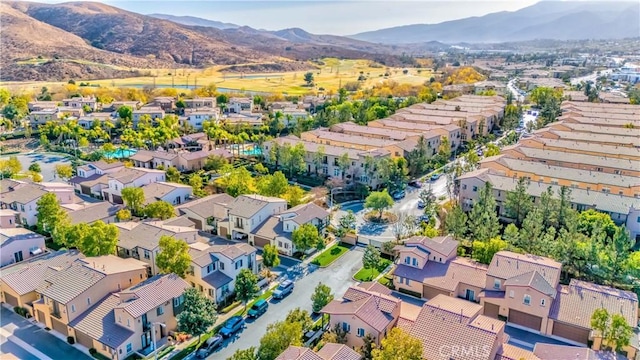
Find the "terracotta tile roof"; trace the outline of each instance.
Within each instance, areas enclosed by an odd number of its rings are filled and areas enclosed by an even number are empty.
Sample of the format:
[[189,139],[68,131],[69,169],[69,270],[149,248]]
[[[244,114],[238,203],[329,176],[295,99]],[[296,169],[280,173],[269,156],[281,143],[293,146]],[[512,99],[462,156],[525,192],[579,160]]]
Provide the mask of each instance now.
[[283,353],[278,356],[275,360],[325,360],[310,349],[305,347],[293,346],[289,346]]
[[527,254],[519,254],[507,251],[500,251],[494,255],[491,263],[488,268],[487,275],[497,278],[505,280],[534,270],[541,274],[544,279],[553,287],[558,286],[560,275],[562,265],[554,260],[544,257]]
[[544,294],[555,298],[556,294],[556,289],[549,284],[544,278],[541,274],[534,270],[508,279],[504,282],[504,286],[521,286],[530,287]]
[[[482,306],[461,299],[453,298],[443,295],[439,295],[425,304],[409,332],[414,337],[420,340],[423,346],[423,357],[427,359],[443,359],[442,349],[454,346],[466,349],[480,349],[469,353],[461,351],[457,354],[445,354],[448,359],[464,360],[479,359],[494,360],[490,358],[491,350],[503,343],[503,337],[504,323],[496,320],[500,326],[494,326],[493,330],[478,326],[474,326],[472,322],[478,317],[482,317],[477,321],[484,322],[485,315],[475,316],[482,311]],[[489,351],[485,351],[489,345]]]
[[539,360],[556,360],[560,359],[575,360],[596,360],[597,358],[595,353],[592,349],[584,347],[579,347],[560,345],[541,343],[537,343],[534,348],[533,353]]
[[204,267],[212,263],[212,258],[218,259],[220,256],[224,256],[232,260],[244,255],[248,255],[258,251],[253,247],[246,243],[237,243],[230,245],[209,245],[201,243],[195,243],[190,245],[189,252],[194,263],[201,267]]
[[594,311],[599,308],[604,308],[611,314],[622,314],[629,324],[634,327],[638,324],[638,297],[635,293],[612,288],[605,286],[572,279],[569,285],[560,287],[557,298],[553,303],[551,308],[549,317],[557,321],[581,327],[586,329],[590,329],[590,320]]
[[399,317],[395,327],[397,327],[408,333],[410,332],[415,320],[411,320],[403,317]]
[[400,314],[400,318],[411,321],[415,321],[417,318],[421,310],[421,307],[407,302],[403,302],[401,303]]
[[98,271],[76,261],[70,266],[58,272],[53,274],[42,282],[36,291],[47,297],[52,299],[64,305],[95,285],[107,276]]
[[[502,347],[499,351],[494,360],[519,360],[523,359],[528,360],[545,360],[541,359],[532,352],[509,344],[502,344]],[[578,360],[580,359],[572,358],[554,357],[553,360],[559,360],[563,359],[568,360]],[[541,342],[537,344],[542,344]]]
[[193,243],[197,241],[197,233],[196,229],[188,227],[166,225],[158,221],[150,222],[133,222],[115,223],[119,230],[118,246],[131,250],[138,247],[148,250],[155,250],[159,245],[159,240],[161,236],[166,235],[172,236],[185,241],[188,243]]
[[380,293],[370,292],[364,289],[352,286],[347,291],[341,300],[334,300],[323,308],[321,312],[329,314],[347,314],[356,316],[376,330],[381,332],[391,323],[396,320],[392,313],[400,306],[401,300]]
[[370,282],[364,282],[359,284],[358,286],[368,291],[373,292],[379,293],[385,295],[390,296],[392,295],[392,291],[390,289],[376,281],[372,281]]
[[343,344],[327,343],[316,353],[324,360],[359,360],[363,357],[359,353]]
[[460,283],[462,283],[477,287],[484,288],[486,284],[487,266],[465,258],[460,257],[443,264],[435,261],[428,261],[425,266],[421,269],[399,263],[394,271],[394,275],[421,282],[427,285],[449,291],[455,291]]
[[114,309],[120,302],[119,296],[113,294],[108,296],[83,313],[78,317],[69,323],[69,326],[111,348],[117,348],[126,342],[135,333],[117,324]]
[[128,313],[135,319],[165,303],[166,302],[181,296],[190,286],[185,280],[174,274],[166,274],[164,275],[157,275],[146,280],[126,290],[120,292],[118,295],[122,299],[126,299],[115,307],[122,309]]
[[430,252],[435,252],[444,256],[447,257],[456,251],[458,246],[458,242],[451,236],[442,236],[431,238],[424,236],[413,236],[405,241],[405,246],[418,246],[422,247],[426,249]]
[[71,266],[76,260],[84,257],[84,255],[74,250],[70,251],[63,250],[54,252],[13,265],[2,268],[0,272],[0,279],[4,284],[12,289],[20,295],[24,295],[34,291],[41,286],[45,279],[50,278],[56,273]]

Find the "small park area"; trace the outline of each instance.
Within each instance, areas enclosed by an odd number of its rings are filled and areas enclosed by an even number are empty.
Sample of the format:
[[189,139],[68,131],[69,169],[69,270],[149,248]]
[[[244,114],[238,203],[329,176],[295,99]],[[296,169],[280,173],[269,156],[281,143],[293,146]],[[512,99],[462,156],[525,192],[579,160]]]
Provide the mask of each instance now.
[[324,251],[312,261],[313,264],[322,267],[326,267],[332,263],[345,253],[351,248],[349,245],[345,245],[341,243],[338,243],[328,248]]
[[391,260],[385,259],[380,259],[377,266],[367,269],[363,267],[354,275],[354,279],[362,282],[371,281],[377,277],[381,273],[391,264]]

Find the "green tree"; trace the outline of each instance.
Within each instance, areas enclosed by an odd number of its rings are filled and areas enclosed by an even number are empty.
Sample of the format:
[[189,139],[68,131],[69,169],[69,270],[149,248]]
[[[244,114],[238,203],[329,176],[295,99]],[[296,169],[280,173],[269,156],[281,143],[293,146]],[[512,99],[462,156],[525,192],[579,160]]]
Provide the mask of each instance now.
[[128,106],[124,105],[126,106],[121,106],[117,109],[118,117],[121,119],[129,119],[129,120],[133,119],[133,111],[132,107]]
[[221,156],[215,155],[210,155],[205,162],[204,166],[204,170],[209,171],[217,171],[223,168],[228,163],[227,159]]
[[58,177],[65,179],[70,179],[73,175],[73,169],[71,165],[65,164],[59,164],[55,166],[55,171]]
[[179,183],[181,183],[181,175],[179,171],[174,167],[168,167],[165,172],[166,174],[166,178],[168,182]]
[[398,327],[392,329],[388,336],[381,341],[381,348],[373,350],[373,360],[422,360],[422,343],[417,339],[408,334]]
[[321,339],[323,343],[327,343],[346,344],[347,340],[347,333],[342,327],[340,323],[336,323],[335,326],[328,331],[323,334]]
[[261,360],[274,360],[285,350],[290,346],[301,346],[303,333],[301,324],[297,322],[291,322],[281,321],[267,325],[267,331],[264,336],[260,339],[260,345],[258,349],[258,358]]
[[596,231],[600,230],[604,232],[608,238],[613,237],[617,229],[617,227],[609,215],[593,209],[588,209],[588,210],[581,212],[578,217],[578,230],[582,233],[588,236],[593,236]]
[[259,180],[257,184],[258,191],[261,195],[275,197],[282,197],[287,191],[289,187],[288,181],[284,174],[280,171],[275,171],[272,175],[268,175],[262,176]]
[[371,279],[373,276],[373,270],[379,266],[381,259],[380,252],[375,246],[371,245],[367,245],[364,252],[362,260],[363,267],[367,270],[371,270]]
[[144,192],[142,188],[128,187],[121,190],[121,192],[123,201],[127,207],[134,215],[139,216],[143,208],[144,200],[145,202]]
[[373,351],[378,348],[377,347],[376,341],[374,337],[369,333],[367,333],[363,338],[363,345],[358,350],[361,355],[363,360],[371,360],[373,357]]
[[468,219],[466,214],[459,205],[455,205],[446,215],[444,223],[444,227],[448,234],[452,234],[458,239],[464,239],[468,230],[467,225],[467,221]]
[[51,234],[56,241],[57,239],[56,233],[68,223],[68,217],[66,211],[64,211],[60,205],[55,193],[49,192],[41,197],[37,202],[36,211],[37,209],[37,229],[40,234]]
[[283,198],[287,200],[289,207],[293,207],[301,204],[304,202],[304,198],[305,192],[301,187],[296,185],[292,185],[287,188],[287,190],[283,196]]
[[297,250],[304,253],[309,249],[318,247],[319,243],[323,241],[318,232],[317,227],[310,223],[307,223],[300,226],[292,232],[292,241]]
[[62,231],[65,246],[72,248],[76,248],[85,255],[89,257],[100,256],[104,255],[115,254],[117,242],[118,242],[119,229],[114,224],[106,224],[100,220],[91,224],[82,223],[64,227]]
[[205,191],[204,190],[204,182],[200,172],[197,172],[192,174],[189,178],[189,185],[192,187],[194,196],[203,197],[207,195]]
[[629,274],[627,267],[628,262],[634,242],[630,238],[629,233],[624,226],[620,227],[616,227],[616,231],[610,241],[606,244],[600,257],[608,283],[612,286],[619,282],[626,282]]
[[257,350],[254,346],[246,349],[239,349],[230,357],[226,359],[228,360],[259,360],[257,356]]
[[304,74],[304,80],[307,84],[307,86],[312,86],[314,80],[314,76],[312,72],[308,72]]
[[346,231],[350,231],[356,228],[356,222],[357,220],[355,215],[353,211],[352,210],[348,210],[346,214],[339,218],[339,227],[346,232]]
[[41,168],[39,164],[40,163],[33,163],[29,166],[28,170],[33,172],[40,173],[41,173]]
[[378,216],[379,220],[382,220],[382,216],[384,211],[394,205],[394,203],[392,198],[386,190],[377,192],[373,192],[366,198],[365,203],[365,208],[368,208],[378,212]]
[[119,221],[127,221],[131,219],[131,213],[129,210],[125,209],[120,209],[116,214],[116,219]]
[[331,291],[330,287],[320,282],[315,288],[314,292],[311,296],[312,304],[312,308],[313,312],[318,313],[322,310],[322,308],[332,301],[335,298]]
[[236,298],[244,303],[245,309],[246,312],[247,302],[255,297],[259,290],[257,284],[258,280],[256,275],[248,268],[241,269],[236,278],[235,287]]
[[519,243],[519,231],[518,227],[514,224],[508,224],[505,228],[502,238],[510,245],[513,246],[517,246]]
[[428,187],[420,191],[419,196],[420,200],[424,203],[424,214],[431,216],[434,214],[437,205],[436,198],[430,185]]
[[185,241],[166,235],[162,235],[159,240],[159,252],[156,256],[156,264],[162,273],[173,273],[183,278],[184,278],[191,264],[191,257],[189,253],[189,246]]
[[2,177],[9,178],[14,176],[18,174],[22,171],[22,166],[19,160],[15,156],[11,156],[7,159],[0,159],[0,172],[2,173]]
[[522,227],[519,233],[519,241],[517,245],[520,248],[529,253],[533,253],[536,249],[545,229],[543,219],[542,212],[539,207],[534,207],[527,215],[523,222]]
[[326,156],[325,147],[322,145],[317,148],[316,152],[312,153],[312,161],[314,165],[315,173],[316,176],[318,176],[319,170],[322,166],[325,160]]
[[485,242],[481,241],[473,241],[472,246],[472,258],[477,261],[484,264],[490,264],[493,257],[496,253],[507,248],[509,243],[497,237]]
[[500,149],[496,144],[492,143],[488,143],[486,146],[486,151],[484,152],[484,156],[487,157],[495,156],[500,154]]
[[620,351],[624,347],[629,345],[633,333],[633,329],[622,315],[616,313],[611,316],[605,308],[601,308],[595,310],[591,318],[591,326],[602,338],[605,345],[616,351]]
[[500,225],[496,210],[496,201],[493,195],[492,185],[487,181],[484,186],[480,191],[478,199],[469,215],[469,230],[473,239],[475,240],[486,241],[497,236],[500,231]]
[[147,217],[156,219],[165,220],[175,216],[175,210],[172,204],[165,201],[160,200],[152,203],[148,205],[144,208],[144,212]]
[[345,176],[347,171],[351,166],[351,159],[349,158],[349,154],[345,152],[337,159],[337,165],[341,172],[341,176],[343,180]]
[[517,226],[521,226],[526,216],[533,206],[533,202],[528,192],[529,179],[522,177],[520,177],[514,190],[507,193],[504,206],[507,214],[510,218],[514,219]]
[[290,323],[295,322],[299,322],[302,326],[303,334],[311,330],[312,330],[314,323],[310,315],[307,310],[303,310],[300,308],[296,308],[288,312],[285,321]]
[[273,245],[268,244],[264,246],[262,255],[263,261],[263,265],[269,268],[273,268],[279,266],[280,262],[280,258],[278,252],[277,247]]
[[221,172],[224,174],[220,181],[225,190],[226,193],[234,197],[245,194],[251,193],[254,186],[254,180],[250,172],[244,167],[240,167],[235,169],[230,165],[226,165]]
[[183,294],[184,298],[183,309],[176,317],[177,321],[178,331],[186,333],[194,336],[198,336],[198,342],[199,344],[201,335],[206,333],[215,323],[217,316],[215,309],[215,304],[202,293],[195,288],[190,287]]

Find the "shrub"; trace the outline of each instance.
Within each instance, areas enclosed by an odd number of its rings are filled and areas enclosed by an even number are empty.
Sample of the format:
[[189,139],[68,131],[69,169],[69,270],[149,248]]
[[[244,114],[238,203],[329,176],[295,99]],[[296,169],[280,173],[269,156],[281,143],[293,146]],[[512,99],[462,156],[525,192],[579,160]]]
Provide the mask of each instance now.
[[67,337],[67,342],[70,344],[74,344],[75,342],[75,341],[74,337],[70,336]]
[[90,348],[89,351],[89,352],[92,356],[96,354],[97,352],[98,351],[94,348]]

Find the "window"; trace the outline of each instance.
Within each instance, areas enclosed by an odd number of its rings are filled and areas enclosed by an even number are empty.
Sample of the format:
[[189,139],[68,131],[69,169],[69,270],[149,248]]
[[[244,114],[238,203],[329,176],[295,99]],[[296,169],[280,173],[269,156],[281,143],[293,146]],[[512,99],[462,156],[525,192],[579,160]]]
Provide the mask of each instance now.
[[340,176],[340,169],[338,168],[334,168],[334,176]]
[[71,307],[71,312],[74,313],[75,313],[76,309],[74,304],[72,304]]
[[401,284],[403,283],[403,278],[402,277],[398,277],[398,281],[400,285]]
[[224,263],[221,262],[220,265],[220,269],[223,270],[224,270]]
[[348,332],[350,331],[350,325],[348,323],[344,322],[343,321],[342,326],[343,331]]
[[132,345],[133,344],[129,343],[126,345],[126,349],[127,353],[133,352],[132,351]]
[[523,304],[528,305],[530,305],[531,301],[531,299],[530,295],[524,295]]
[[546,301],[545,299],[541,299],[540,304],[540,306],[544,307],[546,305]]
[[405,264],[410,264],[411,259],[408,255],[406,258],[405,256]]
[[512,290],[509,291],[509,296],[510,298],[514,298],[514,291]]
[[214,268],[214,264],[209,264],[207,267],[206,272],[207,270],[207,274],[213,272]]
[[130,319],[127,319],[127,327],[130,327]]
[[[174,307],[177,307],[181,305],[184,301],[184,295],[182,295],[173,299]],[[210,291],[211,293],[211,290]]]
[[144,250],[144,258],[146,259],[150,259],[150,252],[148,250]]
[[163,306],[159,306],[157,309],[156,314],[157,312],[157,316],[163,315],[164,311],[164,310]]
[[412,265],[414,266],[418,266],[418,262],[416,258],[412,258]]
[[213,294],[213,289],[208,289],[208,293],[210,297],[211,297],[215,296]]
[[410,279],[406,278],[405,281],[405,283],[408,287],[410,284]]
[[87,305],[91,305],[91,299],[89,298],[87,298]]
[[499,279],[494,279],[494,289],[499,289],[501,285],[501,283]]
[[477,186],[473,186],[472,190],[473,192],[477,192],[478,188]]
[[637,221],[637,223],[640,223],[640,216],[638,216]]
[[118,322],[121,323],[122,323],[121,316],[118,316]]
[[235,268],[236,270],[242,267],[243,263],[242,259],[238,261],[235,264]]
[[357,336],[359,337],[363,337],[364,335],[364,329],[362,328],[358,328],[357,331]]

